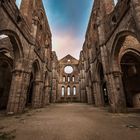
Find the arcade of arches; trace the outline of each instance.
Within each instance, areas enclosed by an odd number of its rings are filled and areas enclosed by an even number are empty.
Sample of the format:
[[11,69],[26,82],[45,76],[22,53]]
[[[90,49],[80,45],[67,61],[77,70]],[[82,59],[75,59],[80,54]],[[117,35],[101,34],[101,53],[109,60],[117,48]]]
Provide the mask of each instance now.
[[52,49],[52,35],[44,9],[43,4],[41,0],[30,0],[28,3],[26,0],[22,0],[20,9],[18,9],[15,3],[15,0],[0,0],[0,110],[5,110],[8,114],[18,113],[22,113],[26,107],[36,108],[45,107],[51,103],[74,102],[79,102],[91,104],[97,107],[102,107],[107,106],[111,112],[126,112],[131,108],[140,109],[140,30],[140,0],[119,0],[115,5],[113,0],[101,0],[94,0],[94,2],[85,38],[79,60],[76,59],[70,55],[66,56],[59,61],[56,54]]

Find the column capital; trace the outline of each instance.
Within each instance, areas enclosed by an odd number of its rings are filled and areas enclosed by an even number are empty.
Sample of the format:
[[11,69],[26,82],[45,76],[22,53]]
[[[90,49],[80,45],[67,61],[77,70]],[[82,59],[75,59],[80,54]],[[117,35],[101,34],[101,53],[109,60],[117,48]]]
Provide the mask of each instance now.
[[14,69],[13,68],[12,73],[22,73],[27,74],[31,74],[31,72],[29,71],[24,70],[20,69]]
[[122,77],[122,72],[120,71],[112,71],[105,74],[107,75],[111,75],[111,74],[115,77],[119,77],[121,75]]

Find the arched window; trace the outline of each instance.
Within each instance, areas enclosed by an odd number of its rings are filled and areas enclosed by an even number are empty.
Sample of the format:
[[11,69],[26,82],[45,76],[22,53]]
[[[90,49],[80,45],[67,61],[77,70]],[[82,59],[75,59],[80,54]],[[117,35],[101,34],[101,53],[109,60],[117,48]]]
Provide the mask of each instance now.
[[67,77],[63,76],[63,82],[66,82],[66,78]]
[[67,90],[67,95],[70,96],[71,95],[70,91],[71,93],[70,87],[68,87]]
[[75,77],[73,75],[72,80],[74,83],[75,81]]
[[73,95],[76,95],[76,87],[73,87]]
[[62,91],[61,95],[64,96],[65,94],[65,87],[62,87]]
[[70,82],[70,76],[68,76],[68,82]]
[[18,7],[19,8],[20,8],[21,2],[23,0],[16,0],[16,4]]
[[114,0],[114,1],[115,6],[118,2],[118,0]]

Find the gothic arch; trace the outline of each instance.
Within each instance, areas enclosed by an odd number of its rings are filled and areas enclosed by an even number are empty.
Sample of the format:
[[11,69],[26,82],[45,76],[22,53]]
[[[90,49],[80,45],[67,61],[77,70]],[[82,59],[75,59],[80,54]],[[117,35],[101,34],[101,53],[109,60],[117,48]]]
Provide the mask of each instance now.
[[23,47],[20,39],[16,32],[11,30],[5,30],[7,29],[3,30],[0,30],[0,35],[7,35],[5,36],[9,37],[10,41],[12,45],[14,56],[14,58],[17,59],[15,60],[20,59],[24,57]]
[[[3,83],[1,82],[0,86],[1,92],[0,90],[2,102],[1,100],[0,102],[2,103],[0,108],[6,109],[8,104],[8,101],[9,103],[11,99],[10,98],[12,90],[13,85],[14,87],[15,81],[13,80],[15,75],[12,72],[14,68],[14,70],[18,69],[19,65],[18,64],[20,63],[24,56],[22,44],[20,39],[16,32],[11,30],[0,30],[1,41],[5,41],[5,42],[9,41],[10,44],[8,44],[9,46],[2,46],[0,44],[0,72],[1,74],[0,81],[3,81]],[[7,87],[4,86],[7,85]],[[6,37],[1,37],[4,36]],[[10,89],[11,87],[11,91]],[[6,84],[3,84],[4,83]]]
[[32,64],[32,71],[34,75],[34,77],[36,80],[40,80],[42,78],[41,73],[41,67],[39,61],[36,59]]
[[100,62],[97,63],[96,72],[96,77],[97,75],[96,79],[97,81],[96,90],[96,94],[99,94],[97,95],[96,96],[97,99],[95,99],[98,105],[101,106],[105,105],[109,105],[108,94],[107,84],[105,78],[103,67],[102,63]]
[[139,97],[140,99],[140,89],[139,85],[140,81],[140,52],[138,53],[134,51],[126,51],[128,52],[124,53],[120,60],[120,65],[122,74],[122,78],[123,86],[126,102],[127,107],[139,107],[140,109],[140,102]]
[[[136,34],[130,31],[122,31],[118,33],[117,34],[114,40],[114,41],[111,46],[112,46],[111,53],[109,59],[109,61],[110,71],[114,70],[113,67],[114,63],[118,57],[120,50],[123,44],[123,42],[124,42],[126,37],[130,36],[136,39],[138,43],[139,41],[136,35]],[[129,47],[131,48],[127,48],[127,50],[133,50],[131,49],[135,50],[135,48]],[[139,51],[138,49],[137,51]]]
[[[112,72],[114,77],[115,82],[114,82],[116,89],[115,96],[119,95],[123,102],[120,104],[125,105],[127,105],[127,107],[131,107],[135,106],[135,103],[137,102],[137,104],[136,106],[139,106],[140,108],[140,103],[138,103],[138,97],[140,92],[139,86],[136,84],[140,82],[139,80],[140,78],[139,71],[140,67],[140,41],[139,41],[137,36],[132,32],[126,31],[124,31],[117,34],[114,42],[112,48],[110,59],[110,65],[109,63],[110,68],[110,72]],[[137,100],[137,101],[132,103],[133,101],[133,100]],[[139,65],[137,66],[136,65],[137,62]]]
[[36,107],[35,102],[36,99],[39,93],[37,92],[41,92],[37,90],[40,90],[36,88],[38,88],[38,82],[42,81],[41,80],[40,77],[41,79],[41,74],[39,62],[40,61],[36,60],[32,63],[32,69],[30,78],[30,82],[28,88],[27,95],[26,106],[29,106]]
[[0,111],[1,109],[5,110],[7,108],[9,96],[11,84],[12,79],[12,75],[13,63],[12,59],[9,58],[2,53],[0,53]]

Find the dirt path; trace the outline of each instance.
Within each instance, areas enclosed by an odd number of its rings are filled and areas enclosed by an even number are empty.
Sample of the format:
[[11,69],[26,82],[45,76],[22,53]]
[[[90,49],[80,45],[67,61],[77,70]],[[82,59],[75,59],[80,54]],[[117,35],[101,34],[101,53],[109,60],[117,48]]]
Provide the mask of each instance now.
[[4,134],[10,136],[18,140],[140,140],[140,118],[139,114],[113,114],[109,113],[105,110],[82,104],[55,104],[57,105],[52,105],[44,109],[33,110],[20,116],[6,117],[0,117],[0,132],[8,132]]

